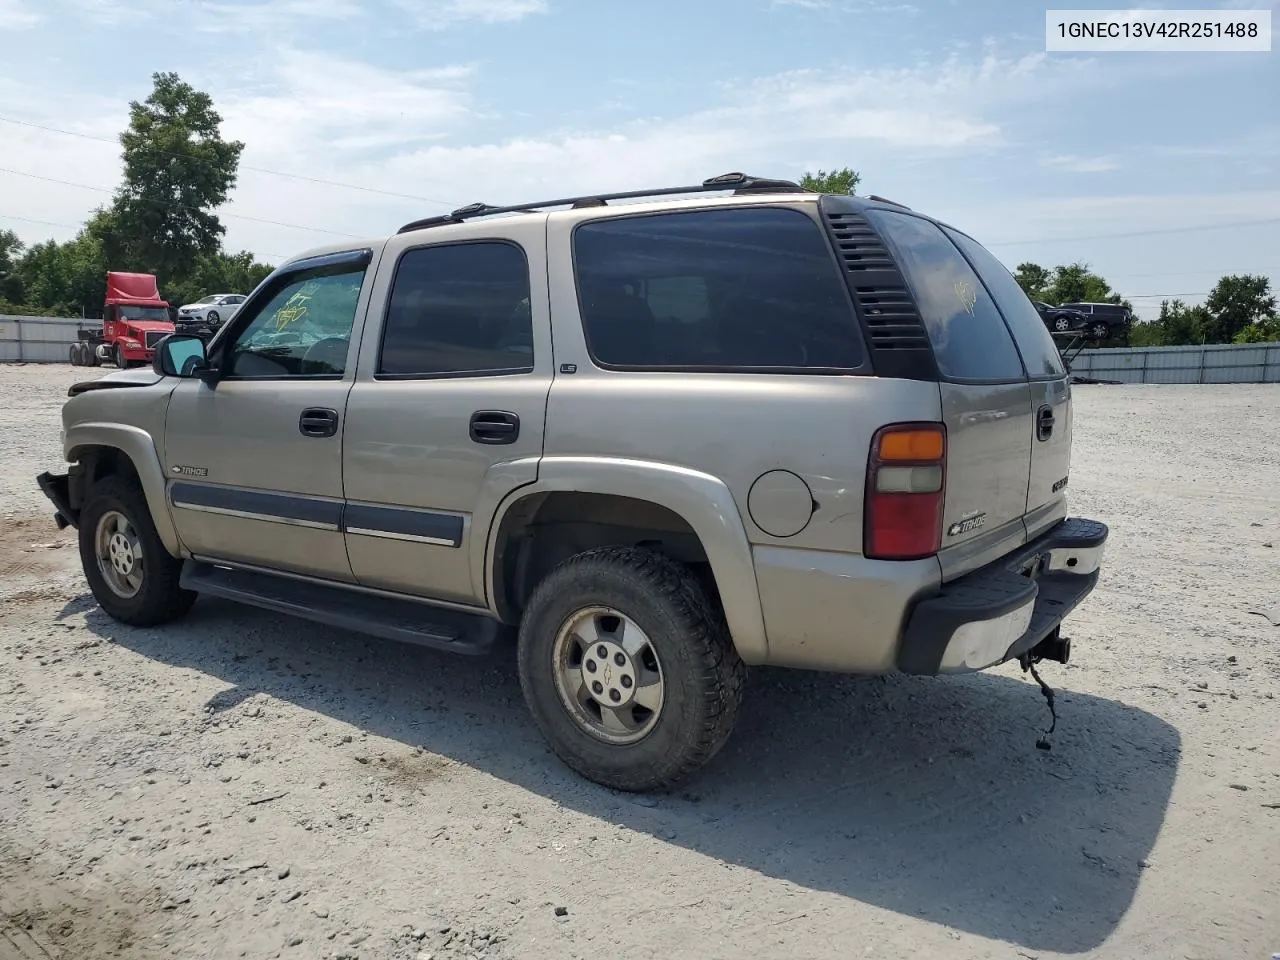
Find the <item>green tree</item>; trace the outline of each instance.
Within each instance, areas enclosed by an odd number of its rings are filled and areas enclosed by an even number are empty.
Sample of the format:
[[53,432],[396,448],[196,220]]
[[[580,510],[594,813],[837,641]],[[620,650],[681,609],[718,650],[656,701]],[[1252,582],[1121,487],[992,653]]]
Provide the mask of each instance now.
[[107,266],[101,242],[85,228],[72,240],[62,245],[50,240],[28,248],[15,268],[22,284],[24,303],[40,312],[76,316],[100,317],[105,295],[105,275]]
[[849,167],[837,170],[827,171],[819,169],[815,175],[806,171],[800,180],[800,184],[804,189],[825,194],[852,195],[861,181],[861,175]]
[[176,73],[155,73],[153,91],[144,102],[130,102],[130,123],[120,138],[123,149],[124,178],[108,213],[97,223],[97,232],[115,269],[139,269],[157,274],[164,281],[189,277],[200,258],[217,254],[225,229],[213,211],[224,204],[236,182],[243,143],[223,140],[220,131],[221,119],[210,96],[182,81]]
[[1045,302],[1047,298],[1046,291],[1050,284],[1051,278],[1051,272],[1045,268],[1032,262],[1025,262],[1018,265],[1014,273],[1014,278],[1030,299]]
[[1207,315],[1202,331],[1205,343],[1228,343],[1253,326],[1266,323],[1276,318],[1276,297],[1270,293],[1270,280],[1266,276],[1244,275],[1230,275],[1221,278],[1210,293],[1205,304]]
[[1132,311],[1132,305],[1112,290],[1111,286],[1104,278],[1090,270],[1087,264],[1080,262],[1067,265],[1059,265],[1053,269],[1048,286],[1045,289],[1046,298],[1053,304],[1080,302],[1121,304]]
[[173,281],[162,287],[162,293],[174,306],[189,303],[209,293],[249,293],[272,271],[272,267],[257,261],[248,250],[234,254],[220,253],[200,258],[189,276],[181,281]]
[[21,279],[15,270],[25,247],[15,232],[6,229],[0,231],[0,299],[13,303],[21,302],[23,298]]

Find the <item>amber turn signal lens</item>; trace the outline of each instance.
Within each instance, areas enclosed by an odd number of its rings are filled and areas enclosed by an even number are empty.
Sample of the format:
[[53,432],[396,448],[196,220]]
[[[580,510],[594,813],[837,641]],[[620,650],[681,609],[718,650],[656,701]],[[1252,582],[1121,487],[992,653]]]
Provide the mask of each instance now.
[[939,429],[927,428],[885,432],[881,435],[878,453],[880,460],[885,462],[920,461],[937,461],[943,459],[945,447],[944,433]]

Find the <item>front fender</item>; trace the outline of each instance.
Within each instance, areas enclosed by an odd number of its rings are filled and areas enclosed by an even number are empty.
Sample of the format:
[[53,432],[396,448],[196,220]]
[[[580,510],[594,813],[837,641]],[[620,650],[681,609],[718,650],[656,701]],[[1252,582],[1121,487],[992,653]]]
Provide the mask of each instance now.
[[751,550],[738,508],[727,486],[714,476],[682,466],[621,458],[573,457],[543,457],[538,466],[536,480],[512,491],[497,507],[490,522],[485,551],[472,555],[473,577],[486,586],[485,594],[492,606],[495,580],[493,567],[503,519],[514,505],[530,496],[555,492],[573,492],[620,496],[650,502],[672,511],[685,520],[698,536],[707,555],[720,594],[728,627],[740,656],[748,663],[763,663],[769,654]]
[[174,556],[180,555],[180,542],[166,503],[166,481],[158,453],[151,435],[141,428],[117,423],[85,422],[66,427],[64,443],[65,458],[70,462],[78,462],[88,448],[97,447],[115,448],[129,457],[139,477],[152,519],[158,534],[167,551]]

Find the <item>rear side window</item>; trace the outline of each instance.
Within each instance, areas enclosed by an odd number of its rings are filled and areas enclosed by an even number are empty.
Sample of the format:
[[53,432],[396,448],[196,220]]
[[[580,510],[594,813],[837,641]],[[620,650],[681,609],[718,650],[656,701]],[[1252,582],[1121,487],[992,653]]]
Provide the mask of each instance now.
[[739,208],[620,218],[583,223],[574,234],[574,257],[585,336],[593,359],[605,366],[648,369],[765,370],[852,370],[862,365],[864,356],[856,318],[826,237],[814,221],[795,210]]
[[919,217],[882,210],[868,210],[866,214],[891,250],[913,294],[933,348],[939,371],[948,379],[990,381],[1014,381],[1026,378],[1014,341],[993,301],[967,260],[935,224]]
[[1059,352],[1035,307],[1005,267],[985,248],[964,234],[948,229],[946,233],[959,247],[977,271],[1004,317],[1013,335],[1029,375],[1033,378],[1064,376],[1066,372]]
[[526,256],[519,246],[502,240],[433,246],[406,251],[398,264],[389,301],[376,376],[391,379],[519,373],[533,370],[533,345],[529,271]]

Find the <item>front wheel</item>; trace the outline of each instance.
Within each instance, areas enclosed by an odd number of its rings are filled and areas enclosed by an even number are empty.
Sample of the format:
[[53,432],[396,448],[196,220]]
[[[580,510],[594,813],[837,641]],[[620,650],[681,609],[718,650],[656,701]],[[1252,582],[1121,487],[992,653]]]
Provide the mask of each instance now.
[[747,670],[735,651],[722,615],[688,568],[658,553],[633,547],[608,547],[587,551],[564,562],[541,582],[530,599],[521,622],[518,650],[520,680],[529,709],[552,749],[568,766],[587,778],[610,788],[632,791],[659,789],[683,778],[710,760],[729,738],[741,701]]
[[117,344],[113,351],[114,362],[117,368],[124,370],[129,368],[130,364],[121,347]]
[[1054,329],[1060,332],[1067,332],[1070,328],[1070,320],[1065,317],[1059,317],[1054,320]]
[[114,619],[136,626],[154,626],[173,620],[188,612],[197,595],[181,587],[179,581],[182,562],[168,553],[155,529],[143,492],[136,484],[120,476],[109,476],[93,484],[88,501],[81,513],[79,528],[79,546],[84,573],[92,593],[103,610]]
[[209,327],[216,330],[221,321],[220,316],[217,311],[210,310],[206,317],[206,322]]

